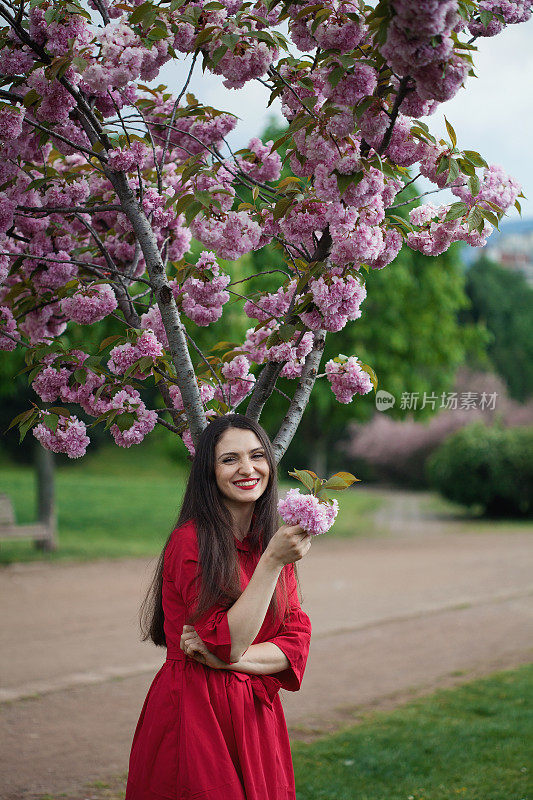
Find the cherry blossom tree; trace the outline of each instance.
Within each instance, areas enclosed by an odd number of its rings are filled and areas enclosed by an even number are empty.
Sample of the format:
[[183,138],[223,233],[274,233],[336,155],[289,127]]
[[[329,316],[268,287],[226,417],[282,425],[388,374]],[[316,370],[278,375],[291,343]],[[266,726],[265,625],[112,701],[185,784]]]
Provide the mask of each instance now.
[[[279,461],[293,437],[317,379],[329,381],[338,402],[347,403],[376,386],[374,371],[352,354],[332,358],[319,373],[325,338],[359,319],[366,295],[365,274],[391,264],[403,245],[428,255],[442,254],[455,240],[479,247],[520,195],[520,185],[473,150],[461,149],[450,123],[447,140],[434,138],[423,119],[458,92],[472,73],[477,37],[490,36],[531,17],[530,3],[523,0],[386,0],[370,5],[358,0],[324,0],[320,2],[162,0],[158,2],[90,0],[85,8],[77,0],[0,2],[2,56],[0,73],[0,349],[24,348],[29,381],[41,400],[16,420],[23,436],[29,429],[46,448],[75,457],[83,455],[89,442],[87,423],[57,402],[80,407],[93,424],[104,424],[119,447],[136,445],[160,423],[180,436],[190,450],[210,418],[239,409],[257,421],[282,376],[295,385],[272,443]],[[289,129],[275,141],[253,140],[234,153],[227,138],[238,122],[233,115],[206,105],[187,90],[194,69],[221,75],[225,86],[237,91],[257,80],[270,90],[270,103],[278,97]],[[276,292],[261,290],[261,273],[236,281],[228,264],[273,242],[285,258]],[[200,349],[194,331],[218,322],[230,301],[240,303],[251,324],[238,347],[216,340]],[[421,175],[457,196],[454,203],[419,205],[406,220],[395,210],[412,199],[405,191]],[[109,317],[120,321],[123,330],[92,348],[68,347],[71,326],[96,326]],[[187,80],[177,95],[154,82],[162,66],[173,59],[187,62]],[[163,400],[157,409],[147,408],[142,391],[155,384]],[[293,174],[280,180],[282,144]]]

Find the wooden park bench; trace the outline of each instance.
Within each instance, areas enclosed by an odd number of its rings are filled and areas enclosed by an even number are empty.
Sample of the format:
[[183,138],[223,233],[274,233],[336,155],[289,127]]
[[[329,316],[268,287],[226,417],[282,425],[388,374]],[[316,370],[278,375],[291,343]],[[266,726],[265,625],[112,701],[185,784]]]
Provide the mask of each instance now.
[[29,538],[33,539],[36,547],[47,550],[54,549],[55,545],[54,531],[52,527],[42,522],[21,525],[16,523],[12,504],[10,498],[4,494],[0,494],[0,540],[16,538],[17,539]]

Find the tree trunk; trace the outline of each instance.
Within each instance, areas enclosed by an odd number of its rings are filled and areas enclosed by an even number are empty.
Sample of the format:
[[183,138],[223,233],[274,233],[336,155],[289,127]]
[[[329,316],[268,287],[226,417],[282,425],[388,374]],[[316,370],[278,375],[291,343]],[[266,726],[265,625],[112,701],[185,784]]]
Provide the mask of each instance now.
[[37,489],[38,499],[38,520],[49,528],[49,539],[34,542],[37,548],[48,551],[57,549],[56,529],[55,492],[55,465],[53,452],[37,444],[36,454]]

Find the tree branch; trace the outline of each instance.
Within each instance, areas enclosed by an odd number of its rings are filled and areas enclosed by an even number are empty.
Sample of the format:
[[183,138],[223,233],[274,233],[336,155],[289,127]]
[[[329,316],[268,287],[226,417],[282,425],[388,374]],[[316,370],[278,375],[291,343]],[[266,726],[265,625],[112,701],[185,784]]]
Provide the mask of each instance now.
[[[411,199],[405,201],[394,205],[389,207],[387,210],[391,210],[407,205],[420,199],[425,196],[443,191],[452,187],[448,186],[444,186],[433,190],[429,190],[411,198]],[[465,186],[468,184],[466,182],[461,184],[454,184],[454,186]]]
[[306,359],[299,382],[286,415],[273,442],[276,463],[280,462],[295,434],[309,400],[315,382],[323,352],[326,335],[325,330],[318,330],[315,335],[313,348]]
[[408,85],[411,79],[409,75],[403,77],[398,88],[393,107],[390,116],[390,123],[384,135],[381,143],[377,151],[381,156],[389,145],[397,118],[399,113],[400,106],[409,90]]
[[285,362],[268,362],[263,368],[253,390],[252,396],[246,410],[246,417],[255,421],[258,421],[263,408],[268,399],[272,393],[279,375],[283,368]]
[[[196,51],[193,58],[189,72],[184,85],[174,104],[171,115],[170,124],[172,127],[179,103],[185,92],[190,82],[195,65],[197,57],[199,51]],[[171,135],[171,129],[169,128],[163,147],[162,153],[159,166],[161,170],[163,167]]]
[[104,4],[101,0],[93,0],[94,3],[101,15],[105,26],[110,23],[110,19]]
[[92,226],[77,213],[74,216],[82,223],[92,236],[96,244],[110,268],[114,272],[118,275],[119,285],[113,283],[113,288],[120,308],[123,313],[126,320],[136,328],[140,328],[140,319],[138,315],[123,279],[115,263],[98,234]]
[[193,365],[190,357],[184,328],[166,275],[154,232],[146,216],[140,207],[124,173],[106,170],[108,178],[112,184],[120,200],[124,212],[131,223],[144,256],[148,273],[151,280],[169,343],[169,347],[176,372],[176,380],[181,393],[193,442],[196,443],[201,433],[207,424]]
[[122,212],[122,207],[119,205],[108,204],[110,205],[84,207],[70,206],[59,206],[55,207],[45,206],[17,206],[15,211],[22,211],[31,212],[32,214],[41,213],[49,214],[58,213],[103,213],[111,211],[118,211]]
[[[275,387],[276,382],[285,363],[268,362],[262,370],[253,392],[245,415],[253,420],[258,421],[262,410],[264,406]],[[332,244],[332,240],[328,224],[324,230],[312,257],[312,261],[321,261],[327,259]],[[296,290],[295,290],[288,309],[282,321],[292,323],[297,322],[297,317],[292,314],[296,301]],[[308,282],[302,288],[300,294],[304,294],[307,290]]]

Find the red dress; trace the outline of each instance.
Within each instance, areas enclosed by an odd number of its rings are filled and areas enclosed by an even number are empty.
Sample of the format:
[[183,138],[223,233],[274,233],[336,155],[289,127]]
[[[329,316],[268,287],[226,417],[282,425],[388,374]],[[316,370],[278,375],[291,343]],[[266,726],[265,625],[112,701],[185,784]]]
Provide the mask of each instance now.
[[[292,692],[299,690],[307,661],[311,631],[310,618],[302,611],[298,597],[293,565],[286,565],[290,603],[290,616],[282,630],[269,611],[253,644],[272,641],[284,652],[291,664],[286,670],[270,675],[251,675],[236,671],[213,669],[185,655],[179,646],[183,627],[198,598],[198,547],[194,523],[188,522],[174,531],[165,553],[163,573],[163,604],[167,645],[167,659],[155,677],[147,694],[133,738],[125,800],[295,800],[294,774],[286,722],[278,692],[281,687]],[[226,663],[230,661],[231,641],[226,608],[216,604],[193,626],[210,651]],[[242,542],[235,538],[241,570],[241,588],[246,588],[261,555],[252,552],[246,537]]]

